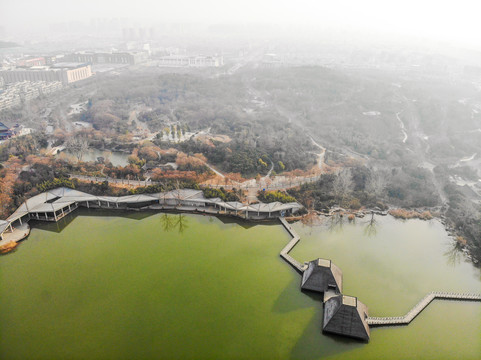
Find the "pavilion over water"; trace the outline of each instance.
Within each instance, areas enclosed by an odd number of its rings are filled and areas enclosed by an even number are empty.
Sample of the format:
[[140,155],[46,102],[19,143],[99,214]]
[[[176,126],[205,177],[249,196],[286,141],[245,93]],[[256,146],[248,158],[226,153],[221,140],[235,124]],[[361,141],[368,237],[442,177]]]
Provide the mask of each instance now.
[[342,293],[342,270],[330,261],[332,260],[323,259],[319,258],[308,263],[307,268],[303,273],[301,285],[301,289],[324,293],[327,291],[333,291],[337,293]]
[[360,339],[365,341],[369,341],[370,335],[370,330],[367,322],[368,316],[368,310],[366,306],[355,297],[331,293],[326,293],[324,299],[323,330],[324,332],[336,334]]
[[276,218],[280,216],[288,216],[297,212],[302,206],[296,202],[284,204],[279,202],[265,204],[261,203],[248,205],[238,202],[225,202],[218,198],[205,198],[201,190],[189,189],[177,189],[167,192],[131,195],[117,197],[111,196],[98,196],[65,187],[61,187],[39,194],[28,199],[10,216],[4,221],[0,222],[0,241],[2,238],[2,234],[7,231],[13,231],[15,224],[21,225],[31,219],[47,221],[58,221],[79,207],[115,209],[133,209],[168,210],[187,211],[219,215],[235,216],[246,219],[257,220]]

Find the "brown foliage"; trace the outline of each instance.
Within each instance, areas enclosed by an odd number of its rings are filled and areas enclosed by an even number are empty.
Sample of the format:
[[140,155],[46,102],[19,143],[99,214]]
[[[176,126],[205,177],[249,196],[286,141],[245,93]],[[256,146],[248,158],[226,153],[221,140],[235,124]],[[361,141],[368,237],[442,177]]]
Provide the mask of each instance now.
[[456,241],[460,244],[464,246],[468,245],[467,244],[467,240],[462,236],[456,236]]
[[405,219],[411,219],[416,218],[424,220],[429,220],[433,218],[432,214],[428,211],[420,212],[411,210],[401,209],[392,209],[388,211],[390,215],[396,218]]
[[229,180],[234,182],[238,182],[240,183],[245,181],[246,179],[242,177],[240,173],[228,173],[224,176]]
[[195,171],[183,171],[171,170],[156,172],[154,178],[154,170],[158,170],[154,168],[152,178],[154,180],[160,181],[163,179],[168,179],[189,180],[194,180],[194,182],[197,178]]
[[139,157],[148,161],[152,161],[159,160],[159,157],[161,149],[156,146],[142,146],[138,151],[138,155]]
[[21,162],[17,157],[12,157],[4,163],[5,169],[3,169],[0,175],[0,218],[6,218],[12,210],[13,200],[12,198],[13,194],[13,189],[15,181],[21,169]]
[[183,165],[191,164],[193,166],[202,166],[206,163],[198,157],[190,156],[182,152],[178,152],[176,160],[176,164],[180,166]]

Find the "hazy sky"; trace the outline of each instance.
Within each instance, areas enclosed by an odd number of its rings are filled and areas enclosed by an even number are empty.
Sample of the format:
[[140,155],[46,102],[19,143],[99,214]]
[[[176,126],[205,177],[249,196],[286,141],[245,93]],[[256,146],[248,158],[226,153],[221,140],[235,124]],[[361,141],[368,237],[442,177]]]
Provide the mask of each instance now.
[[365,28],[381,32],[404,34],[457,42],[481,48],[481,1],[467,0],[331,0],[239,0],[235,1],[229,0],[99,0],[0,0],[0,25],[6,28],[9,33],[20,26],[34,30],[36,25],[73,20],[88,20],[92,18],[132,17],[172,22],[239,23],[268,23],[314,25],[342,28]]

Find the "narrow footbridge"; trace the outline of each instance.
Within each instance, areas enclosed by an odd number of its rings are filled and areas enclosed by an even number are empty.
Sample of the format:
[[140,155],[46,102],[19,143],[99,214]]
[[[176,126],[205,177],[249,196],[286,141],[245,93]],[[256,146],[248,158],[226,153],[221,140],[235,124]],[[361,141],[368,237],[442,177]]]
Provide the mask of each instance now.
[[408,324],[431,303],[434,299],[454,300],[467,301],[481,301],[481,294],[448,293],[444,292],[432,292],[427,295],[417,304],[405,315],[400,317],[368,317],[367,320],[368,325],[373,326],[383,326],[406,325]]
[[291,241],[284,247],[280,253],[280,256],[285,260],[299,272],[301,273],[305,270],[304,265],[300,263],[288,254],[292,249],[300,240],[299,235],[294,231],[286,220],[282,217],[278,218],[282,224],[292,237]]

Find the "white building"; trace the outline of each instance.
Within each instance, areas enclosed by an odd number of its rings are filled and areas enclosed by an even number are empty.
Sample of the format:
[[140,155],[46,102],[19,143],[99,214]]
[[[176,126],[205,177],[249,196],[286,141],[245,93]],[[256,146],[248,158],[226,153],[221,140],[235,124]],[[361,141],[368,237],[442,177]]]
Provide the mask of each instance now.
[[223,66],[223,56],[197,56],[175,55],[169,55],[158,58],[158,66],[177,67],[218,67]]

